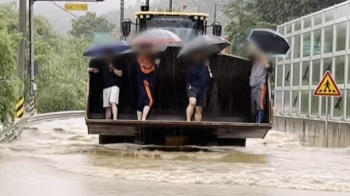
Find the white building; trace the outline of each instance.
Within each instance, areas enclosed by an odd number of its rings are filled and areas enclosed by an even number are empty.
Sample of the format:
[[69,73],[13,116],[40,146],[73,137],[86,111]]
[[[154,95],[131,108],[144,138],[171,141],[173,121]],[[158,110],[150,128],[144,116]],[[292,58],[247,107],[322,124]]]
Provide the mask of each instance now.
[[350,121],[350,41],[349,37],[350,29],[350,1],[342,3],[278,26],[278,31],[287,38],[291,46],[289,57],[277,59],[276,66],[275,88],[276,92],[275,97],[276,117],[302,117],[316,119],[314,120],[325,118],[325,98],[313,97],[313,91],[317,86],[326,70],[330,70],[343,95],[341,98],[332,98],[330,104],[330,119],[337,121]]
[[[289,22],[278,26],[278,31],[287,38],[291,46],[291,51],[288,57],[277,59],[275,74],[276,72],[275,83],[276,84],[274,125],[276,130],[298,133],[301,139],[307,144],[319,146],[334,147],[343,147],[350,146],[350,41],[349,37],[350,11],[350,1],[348,1]],[[314,97],[313,92],[327,70],[331,72],[342,93],[342,97],[330,98],[330,120],[328,130],[325,129],[326,106],[324,97]]]

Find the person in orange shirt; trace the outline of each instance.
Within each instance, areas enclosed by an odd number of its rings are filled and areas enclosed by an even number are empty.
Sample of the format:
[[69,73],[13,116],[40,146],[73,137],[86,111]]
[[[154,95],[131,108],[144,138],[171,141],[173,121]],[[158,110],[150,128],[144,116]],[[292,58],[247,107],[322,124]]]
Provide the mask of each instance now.
[[138,96],[137,115],[137,119],[140,120],[145,121],[154,102],[153,94],[154,90],[155,76],[155,70],[159,67],[160,61],[161,60],[157,59],[153,60],[153,56],[152,47],[150,46],[143,46],[141,52],[138,57],[137,59],[138,63],[137,73],[138,87]]

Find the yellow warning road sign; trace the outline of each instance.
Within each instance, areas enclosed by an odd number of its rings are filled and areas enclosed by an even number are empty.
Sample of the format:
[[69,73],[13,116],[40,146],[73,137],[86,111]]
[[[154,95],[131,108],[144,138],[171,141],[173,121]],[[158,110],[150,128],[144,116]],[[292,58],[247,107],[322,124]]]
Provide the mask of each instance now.
[[68,3],[67,3],[65,5],[65,10],[70,11],[87,11],[88,9],[88,4],[85,3],[85,4]]
[[330,71],[327,71],[324,75],[322,79],[313,93],[314,96],[333,97],[341,97],[342,95],[342,94],[337,85]]
[[16,109],[16,116],[17,118],[21,118],[23,116],[24,112],[24,97],[21,97],[16,104],[15,111]]

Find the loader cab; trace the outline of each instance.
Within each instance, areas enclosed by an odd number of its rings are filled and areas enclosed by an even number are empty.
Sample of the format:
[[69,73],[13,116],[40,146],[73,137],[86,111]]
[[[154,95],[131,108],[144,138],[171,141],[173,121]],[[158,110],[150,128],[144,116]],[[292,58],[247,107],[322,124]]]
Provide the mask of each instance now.
[[215,22],[212,24],[207,24],[207,20],[209,17],[209,15],[205,13],[177,12],[165,11],[149,11],[149,6],[141,6],[141,11],[135,13],[135,24],[129,19],[125,19],[122,23],[122,31],[125,38],[129,36],[132,24],[136,26],[136,33],[151,29],[158,28],[170,31],[177,35],[185,42],[199,35],[203,35],[207,34],[207,28],[212,26],[212,34],[217,36],[221,36],[222,28],[221,24],[219,22]]
[[208,14],[196,13],[189,13],[167,12],[136,12],[135,15],[139,23],[139,31],[141,32],[145,30],[153,29],[158,28],[170,31],[177,35],[185,42],[199,35],[205,34],[206,19],[208,18]]

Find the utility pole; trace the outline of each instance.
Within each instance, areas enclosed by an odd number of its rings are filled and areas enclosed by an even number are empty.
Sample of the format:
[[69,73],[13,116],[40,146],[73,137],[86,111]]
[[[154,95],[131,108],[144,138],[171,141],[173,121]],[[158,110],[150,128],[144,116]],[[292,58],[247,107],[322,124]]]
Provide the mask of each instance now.
[[21,35],[21,39],[19,43],[18,50],[18,54],[17,69],[18,77],[23,85],[23,86],[20,90],[19,94],[21,98],[24,96],[24,90],[23,92],[24,86],[24,78],[25,74],[26,56],[25,54],[26,50],[26,16],[27,0],[20,0],[19,3],[19,11],[18,26],[18,30]]
[[231,2],[222,0],[221,2],[219,1],[215,1],[214,16],[214,22],[216,22],[217,18],[218,18],[222,15],[224,11],[222,10],[220,10],[218,14],[217,10],[217,6],[218,4],[224,6],[224,7],[230,3]]
[[197,9],[198,13],[200,10],[201,0],[199,0],[199,4],[198,2],[197,7],[198,11]]
[[34,115],[35,110],[34,112],[35,96],[36,86],[35,82],[34,63],[34,21],[33,8],[34,0],[29,0],[29,43],[29,47],[30,55],[29,53],[30,69],[30,115]]
[[169,10],[172,11],[172,0],[169,0]]
[[[124,19],[124,0],[121,0],[120,3],[120,31],[121,33],[122,31],[122,23]],[[123,40],[123,37],[122,32],[120,35],[120,39]]]
[[216,18],[217,6],[217,2],[215,1],[214,14],[214,22],[216,22]]
[[[35,74],[34,47],[34,9],[33,11],[34,2],[39,1],[44,1],[53,2],[50,0],[28,0],[29,2],[29,52],[30,76],[30,116],[34,115],[36,111],[34,107],[35,103],[35,99],[37,88],[37,86],[35,82]],[[105,0],[82,0],[82,2],[98,2],[103,1]],[[73,0],[64,0],[70,2],[75,1]],[[61,0],[56,0],[59,1],[63,1]],[[25,0],[21,0],[19,1],[23,1]]]

